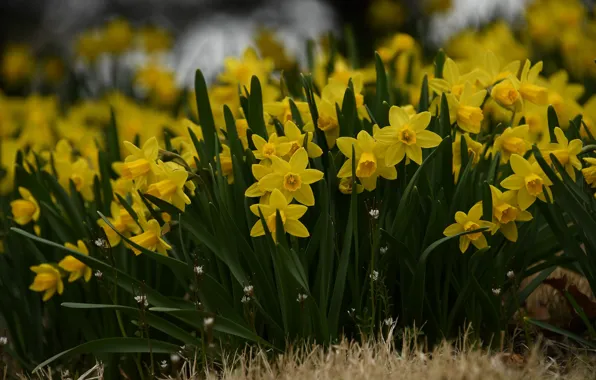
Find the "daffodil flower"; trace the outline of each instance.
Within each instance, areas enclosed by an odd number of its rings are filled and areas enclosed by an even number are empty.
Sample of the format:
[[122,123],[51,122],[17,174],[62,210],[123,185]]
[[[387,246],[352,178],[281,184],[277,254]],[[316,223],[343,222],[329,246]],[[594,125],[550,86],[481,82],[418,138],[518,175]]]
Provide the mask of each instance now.
[[147,190],[147,193],[172,204],[179,209],[184,211],[186,205],[191,203],[190,198],[184,193],[184,189],[188,176],[188,172],[181,166],[173,162],[162,163],[160,160],[158,168],[159,168],[158,181],[150,185]]
[[519,79],[513,75],[509,76],[509,79],[513,85],[519,92],[523,100],[539,105],[546,105],[548,102],[548,89],[537,84],[539,74],[542,70],[543,64],[541,61],[532,66],[530,61],[526,60]]
[[[261,212],[268,229],[271,233],[274,240],[276,240],[276,228],[277,230],[276,215],[278,211],[280,215],[285,231],[291,235],[299,237],[308,237],[309,233],[307,228],[299,220],[306,212],[308,208],[303,205],[289,204],[284,195],[278,189],[274,189],[271,194],[269,204],[257,204],[251,205],[250,209],[252,213],[259,217]],[[262,236],[266,233],[260,218],[251,229],[250,235],[254,237]]]
[[36,275],[29,289],[38,292],[45,292],[42,298],[44,302],[49,300],[56,292],[61,295],[64,290],[64,286],[61,273],[56,267],[50,264],[45,263],[37,266],[31,266],[30,268]]
[[493,145],[493,153],[500,151],[501,153],[501,163],[505,164],[508,162],[512,154],[517,154],[522,156],[531,148],[531,144],[529,142],[529,125],[521,125],[516,127],[509,127],[504,130],[503,133],[496,138]]
[[501,191],[492,185],[490,185],[493,211],[492,209],[494,227],[492,229],[493,234],[498,230],[500,230],[508,241],[516,242],[518,237],[518,231],[515,221],[528,221],[532,219],[532,215],[528,211],[520,210],[517,206],[517,193],[511,190],[504,192]]
[[475,83],[477,78],[481,76],[481,72],[477,69],[474,70],[464,75],[461,75],[458,66],[451,58],[447,58],[443,67],[443,78],[433,78],[429,80],[429,88],[438,94],[447,93],[453,95],[456,99],[460,98],[463,92],[465,83],[469,82],[471,83]]
[[268,142],[260,136],[256,134],[252,134],[252,140],[257,150],[253,151],[255,158],[269,163],[272,156],[282,157],[288,154],[292,147],[292,144],[277,136],[278,134],[274,133],[269,136]]
[[380,129],[375,135],[375,139],[387,148],[385,155],[385,162],[387,166],[393,166],[399,163],[406,157],[420,165],[422,162],[422,148],[429,148],[438,146],[441,141],[441,137],[435,133],[427,130],[426,129],[431,119],[431,113],[425,112],[411,116],[402,108],[393,105],[390,110],[389,117],[390,126]]
[[317,107],[319,114],[317,121],[317,127],[324,132],[328,148],[331,149],[335,146],[336,141],[339,136],[339,125],[336,108],[334,100],[323,97],[317,100]]
[[552,184],[537,162],[531,164],[520,155],[514,154],[510,156],[510,164],[514,174],[506,178],[501,182],[501,186],[509,190],[517,190],[517,201],[521,210],[525,210],[533,204],[537,198],[542,201],[546,201],[543,189],[545,187],[550,199],[552,200],[552,195],[549,188]]
[[575,139],[569,142],[562,129],[557,126],[554,131],[557,141],[558,142],[548,144],[545,149],[541,149],[545,159],[549,164],[551,163],[550,154],[552,153],[563,166],[571,178],[575,181],[576,176],[575,169],[579,170],[583,169],[581,163],[577,156],[581,151],[583,145],[581,139]]
[[272,157],[272,172],[266,175],[259,180],[259,187],[266,191],[280,190],[288,202],[295,198],[299,202],[307,206],[313,206],[315,202],[313,191],[310,185],[318,181],[323,178],[323,172],[315,169],[307,169],[308,163],[308,155],[304,148],[299,148],[290,159],[289,163],[275,156]]
[[55,162],[55,166],[58,176],[58,180],[61,186],[65,189],[70,189],[70,180],[74,183],[76,191],[80,192],[84,199],[89,201],[93,200],[94,195],[93,192],[93,182],[95,173],[90,167],[88,161],[81,157],[73,162],[65,161],[59,161]]
[[[315,158],[321,156],[323,152],[321,148],[316,144],[312,142],[313,138],[313,132],[308,131],[303,134],[293,121],[287,121],[284,125],[284,137],[280,138],[280,141],[286,141],[291,143],[291,148],[286,157],[290,157],[300,148],[304,146],[305,135],[307,135],[307,144],[305,148],[310,158]],[[304,128],[307,130],[308,126]]]
[[[377,178],[380,176],[387,179],[392,180],[397,178],[397,172],[394,166],[387,166],[383,152],[383,147],[371,136],[364,130],[359,132],[356,139],[349,137],[341,137],[337,139],[338,147],[344,156],[348,158],[338,172],[338,178],[346,178],[352,176],[352,161],[356,160],[356,175],[359,179],[366,190],[371,191],[376,188]],[[352,146],[354,149],[355,157],[352,157]]]
[[457,121],[458,126],[464,131],[475,134],[480,133],[481,123],[484,118],[481,107],[486,95],[486,90],[481,90],[474,93],[473,86],[468,82],[466,82],[460,97],[458,98],[452,94],[447,94],[447,99],[449,108],[450,122],[452,124]]
[[37,201],[27,189],[23,187],[19,187],[18,189],[20,196],[21,194],[22,199],[15,200],[10,203],[11,209],[15,222],[21,225],[25,225],[32,221],[38,221],[40,214],[40,210],[39,205]]
[[[265,113],[277,119],[283,124],[293,120],[293,117],[290,104],[290,98],[286,96],[282,101],[266,103],[263,104],[263,109]],[[299,112],[301,117],[304,122],[305,122],[311,119],[309,104],[306,102],[298,101],[294,100],[294,103]]]
[[496,83],[505,79],[511,75],[516,75],[518,72],[521,64],[519,60],[512,61],[504,66],[502,66],[498,57],[491,51],[487,50],[484,55],[482,63],[481,74],[478,79],[482,87],[488,87]]
[[[68,282],[74,282],[82,276],[87,283],[90,280],[92,272],[91,268],[86,265],[82,262],[71,255],[68,255],[59,262],[58,266],[70,273],[68,280]],[[65,247],[78,252],[84,255],[89,255],[88,250],[85,244],[82,240],[78,240],[76,246],[68,242],[64,244]]]
[[468,155],[471,156],[472,162],[474,165],[478,163],[482,155],[484,149],[484,145],[472,139],[467,133],[459,134],[456,131],[456,137],[452,145],[452,156],[454,179],[455,183],[457,183],[461,169],[461,153],[462,139],[465,139],[467,148]]
[[159,172],[156,162],[158,157],[159,149],[156,137],[152,137],[147,140],[141,150],[133,144],[124,140],[124,144],[130,155],[126,158],[124,163],[121,168],[122,177],[126,179],[133,179],[135,182],[135,188],[143,190],[150,183],[155,182],[155,173]]
[[[161,237],[162,231],[159,224],[156,220],[152,219],[147,222],[142,224],[144,231],[140,234],[130,238],[131,241],[144,248],[151,251],[156,251],[161,254],[167,256],[167,250],[171,250],[171,246],[164,241]],[[135,255],[139,255],[141,251],[133,247],[131,247]]]
[[[493,227],[493,223],[487,221],[481,220],[482,214],[482,203],[477,203],[469,210],[468,214],[461,211],[456,212],[455,217],[456,222],[447,227],[443,232],[445,236],[453,236],[459,233],[474,231],[484,227],[491,228]],[[459,248],[462,253],[466,252],[471,242],[477,249],[482,249],[488,246],[487,240],[482,231],[471,233],[459,237]]]
[[130,232],[137,233],[139,232],[139,227],[126,209],[115,202],[112,202],[110,207],[111,217],[107,218],[114,228],[113,230],[103,219],[99,219],[97,222],[99,226],[103,229],[108,239],[110,246],[115,247],[120,243],[121,239],[120,235],[116,231],[125,235]]
[[265,204],[268,203],[268,195],[271,193],[264,189],[259,186],[259,181],[268,174],[273,173],[272,167],[260,164],[253,164],[251,168],[253,176],[258,181],[249,186],[245,192],[245,197],[261,197],[259,203]]
[[584,157],[583,160],[589,165],[581,170],[585,180],[587,184],[594,188],[596,187],[596,158],[588,157]]

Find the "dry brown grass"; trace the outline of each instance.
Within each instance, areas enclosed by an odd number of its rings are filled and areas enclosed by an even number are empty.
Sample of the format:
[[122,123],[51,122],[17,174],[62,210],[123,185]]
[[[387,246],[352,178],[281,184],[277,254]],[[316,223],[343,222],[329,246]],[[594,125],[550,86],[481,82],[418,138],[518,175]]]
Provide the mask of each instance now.
[[[596,368],[596,357],[591,353],[565,347],[557,359],[545,355],[546,347],[553,343],[539,345],[541,349],[530,350],[521,355],[502,352],[491,352],[473,347],[466,338],[452,344],[445,343],[431,352],[425,352],[412,343],[397,348],[384,339],[374,342],[359,343],[344,341],[329,348],[316,345],[298,345],[282,355],[273,355],[269,352],[253,347],[242,352],[228,357],[214,369],[206,369],[195,360],[183,360],[155,375],[158,379],[195,380],[203,379],[216,380],[315,379],[320,380],[343,379],[351,380],[388,379],[418,379],[441,380],[455,379],[468,380],[562,379],[575,380],[595,378]],[[75,379],[71,376],[46,370],[31,377],[22,376],[21,379]],[[101,363],[77,378],[83,380],[103,379]],[[405,337],[404,342],[413,342]]]

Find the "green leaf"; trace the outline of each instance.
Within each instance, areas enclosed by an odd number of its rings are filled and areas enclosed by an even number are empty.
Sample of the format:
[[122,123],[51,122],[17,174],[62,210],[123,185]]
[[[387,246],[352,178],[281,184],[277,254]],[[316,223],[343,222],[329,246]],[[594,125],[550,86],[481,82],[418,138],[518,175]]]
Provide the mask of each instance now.
[[[207,84],[201,70],[197,70],[195,74],[195,90],[197,107],[199,116],[199,120],[205,142],[205,150],[208,162],[212,162],[215,154],[214,147],[214,140],[217,132],[209,99]],[[201,161],[205,158],[201,157]]]
[[424,112],[429,110],[429,101],[430,95],[429,97],[428,77],[426,74],[423,79],[420,95],[419,103],[418,108],[418,113]]
[[435,59],[434,66],[435,64],[435,78],[443,78],[443,69],[446,59],[446,55],[443,49],[439,49],[439,50]]
[[78,346],[62,352],[54,356],[39,364],[33,371],[33,373],[45,367],[61,357],[93,353],[91,354],[108,353],[171,353],[179,351],[179,346],[161,341],[142,338],[106,338],[84,343]]
[[106,134],[106,151],[108,155],[109,161],[108,163],[111,163],[121,161],[120,152],[120,140],[118,136],[118,132],[116,120],[115,111],[113,107],[110,107],[110,121],[107,127]]
[[536,326],[541,328],[561,335],[569,338],[575,341],[593,349],[596,349],[596,343],[585,339],[575,334],[563,329],[557,327],[542,321],[540,321],[530,318],[525,318],[524,320]]
[[251,81],[251,86],[249,98],[248,100],[249,104],[248,125],[252,131],[266,140],[268,140],[268,135],[264,119],[262,94],[261,85],[258,78],[256,76],[252,76]]
[[482,219],[488,221],[492,221],[492,211],[493,207],[492,200],[492,195],[490,187],[487,181],[484,181],[482,188],[483,188],[483,212]]
[[[196,345],[200,345],[200,340],[193,336],[189,333],[175,324],[153,314],[145,312],[142,317],[150,326],[165,333],[169,336],[186,344]],[[103,309],[116,310],[135,318],[139,319],[141,312],[139,308],[117,305],[85,303],[81,303],[63,302],[61,306],[72,309]]]
[[55,195],[56,199],[63,209],[68,219],[70,226],[77,236],[77,238],[87,238],[89,237],[84,227],[82,215],[73,203],[66,191],[50,173],[43,171],[41,174],[46,183],[49,187],[51,192]]
[[556,141],[556,137],[554,133],[555,128],[559,126],[559,121],[555,110],[553,106],[549,105],[547,113],[547,117],[549,130],[550,138],[551,141]]
[[387,76],[384,65],[381,58],[378,53],[375,52],[376,85],[375,110],[375,117],[380,126],[388,125],[388,110],[384,103],[391,104],[390,101],[389,89],[388,85]]
[[145,198],[159,208],[161,212],[165,212],[169,214],[173,217],[183,212],[183,211],[179,209],[170,203],[163,200],[150,194],[146,193],[144,195]]
[[243,152],[244,152],[243,146],[237,131],[236,127],[236,123],[233,115],[230,109],[227,105],[224,105],[224,116],[226,124],[226,130],[231,152],[232,155],[241,160],[244,156]]

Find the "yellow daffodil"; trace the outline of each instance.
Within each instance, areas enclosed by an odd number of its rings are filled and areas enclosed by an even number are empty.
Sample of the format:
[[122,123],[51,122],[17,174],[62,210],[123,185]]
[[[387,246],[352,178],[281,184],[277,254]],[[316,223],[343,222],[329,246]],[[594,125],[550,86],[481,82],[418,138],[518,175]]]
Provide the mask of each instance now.
[[94,62],[101,53],[104,52],[103,35],[100,31],[96,30],[90,30],[81,33],[77,39],[75,48],[77,56],[88,62]]
[[[308,208],[302,205],[289,204],[285,197],[278,189],[274,189],[271,194],[268,205],[260,204],[251,205],[250,209],[252,213],[259,217],[261,213],[265,219],[266,224],[274,240],[277,238],[276,233],[277,226],[276,219],[277,211],[280,214],[285,231],[291,235],[299,237],[308,237],[309,233],[306,227],[299,220],[306,212]],[[251,230],[250,235],[254,237],[263,236],[265,233],[261,218],[254,225]]]
[[505,108],[517,111],[521,110],[522,104],[522,99],[521,95],[514,85],[510,79],[505,79],[494,86],[491,91],[491,97],[501,106]]
[[[290,98],[286,96],[282,101],[266,103],[263,106],[264,112],[272,117],[277,118],[283,125],[288,121],[292,121],[293,119],[292,113],[290,105]],[[301,118],[304,123],[308,122],[311,118],[309,106],[307,102],[293,100],[300,114]]]
[[32,220],[36,222],[39,218],[40,214],[40,210],[39,205],[37,201],[27,189],[23,187],[19,187],[18,189],[20,196],[21,194],[22,199],[15,200],[10,203],[13,216],[15,222],[21,225],[26,225]]
[[[453,236],[459,233],[474,231],[484,227],[490,228],[494,227],[492,223],[487,221],[481,220],[482,214],[482,203],[477,203],[471,208],[467,214],[461,211],[456,212],[455,217],[456,222],[447,227],[443,232],[445,236]],[[477,232],[471,233],[459,237],[459,248],[462,253],[466,252],[471,242],[477,249],[482,249],[488,246],[486,238],[481,230]]]
[[453,171],[455,179],[455,183],[457,183],[461,169],[461,140],[465,138],[467,149],[468,154],[474,165],[478,163],[482,155],[484,149],[484,145],[474,140],[467,133],[456,135],[455,141],[452,144],[452,151]]
[[493,234],[498,230],[500,230],[508,241],[516,242],[518,237],[518,231],[515,221],[528,221],[532,219],[532,215],[527,211],[520,210],[517,206],[517,195],[515,191],[508,190],[510,191],[503,192],[490,184],[492,201],[493,228]]
[[133,32],[129,23],[122,19],[116,19],[111,21],[106,25],[104,33],[104,44],[107,51],[116,54],[120,54],[127,50],[131,44],[133,37]]
[[[346,194],[352,194],[353,188],[353,179],[350,175],[350,177],[347,177],[341,178],[338,186],[341,193]],[[364,187],[360,184],[356,182],[356,190],[358,194],[364,191]]]
[[[292,156],[297,150],[304,146],[305,138],[306,134],[306,142],[307,144],[305,148],[310,158],[315,158],[321,156],[323,152],[320,147],[316,144],[312,142],[313,138],[313,132],[302,133],[295,123],[291,121],[287,121],[284,125],[284,137],[280,138],[280,141],[285,141],[291,143],[291,148],[286,157],[288,158]],[[309,126],[305,126],[305,130],[309,130]],[[309,124],[312,126],[312,123]]]
[[443,71],[443,78],[433,78],[429,80],[429,88],[438,94],[449,93],[457,99],[461,97],[466,83],[470,82],[471,85],[475,83],[477,79],[482,73],[478,70],[474,70],[464,75],[461,75],[458,66],[451,58],[447,58],[444,64]]
[[491,50],[487,50],[483,57],[483,62],[480,75],[479,75],[478,79],[482,87],[488,87],[507,78],[511,75],[517,75],[520,67],[520,61],[518,60],[513,61],[502,67],[500,60]]
[[581,170],[585,180],[588,185],[593,188],[596,188],[596,158],[588,157],[583,158],[583,160],[589,165]]
[[511,154],[517,154],[522,156],[532,147],[528,141],[529,137],[529,125],[521,125],[516,127],[508,127],[495,139],[493,147],[493,153],[496,154],[499,150],[501,153],[501,163],[505,163],[509,162]]
[[245,87],[249,89],[252,76],[256,76],[262,84],[266,83],[269,75],[273,69],[273,61],[270,59],[260,59],[254,49],[250,48],[245,50],[241,59],[234,57],[229,57],[224,60],[225,71],[219,75],[219,80],[224,83],[230,84],[234,86],[240,85],[241,88]]
[[[92,269],[76,258],[72,255],[68,255],[61,260],[58,265],[66,271],[70,273],[68,280],[68,282],[73,282],[82,277],[87,283],[90,279],[92,274]],[[88,250],[85,244],[82,240],[78,240],[76,245],[69,243],[65,243],[64,246],[69,249],[74,250],[84,255],[88,256],[89,254]]]
[[63,188],[69,190],[70,188],[70,180],[74,183],[76,191],[80,192],[84,199],[88,201],[92,201],[94,196],[93,191],[93,181],[95,173],[93,169],[89,167],[89,162],[83,158],[79,157],[76,161],[72,162],[64,161],[56,161],[55,165],[58,176],[58,181]]
[[430,112],[424,112],[412,116],[404,109],[396,106],[392,106],[389,113],[389,120],[390,126],[381,129],[374,135],[376,140],[386,147],[385,158],[385,162],[387,166],[394,166],[403,160],[406,156],[411,160],[420,165],[422,162],[422,148],[430,148],[438,146],[442,140],[440,136],[433,132],[425,130],[430,123],[431,117]]
[[463,90],[459,99],[452,94],[447,94],[447,99],[449,108],[450,122],[452,124],[457,121],[458,126],[464,131],[475,134],[480,133],[481,124],[484,117],[480,107],[485,99],[486,94],[486,90],[481,90],[474,93],[473,86],[467,81],[464,86]]
[[126,157],[125,161],[121,168],[122,178],[127,179],[131,179],[135,181],[135,188],[143,190],[150,183],[155,182],[155,176],[159,171],[156,162],[159,152],[159,147],[156,137],[152,137],[147,140],[141,150],[133,144],[124,140],[124,144],[130,155]]
[[[371,136],[365,131],[360,131],[356,139],[349,137],[341,137],[337,139],[338,148],[347,159],[338,172],[338,178],[346,178],[352,176],[352,161],[355,160],[356,170],[356,175],[365,189],[371,191],[376,188],[377,178],[380,176],[386,179],[392,180],[397,178],[397,172],[394,166],[387,166],[383,152],[383,147]],[[352,146],[354,149],[355,157],[352,156]]]
[[557,141],[556,143],[550,143],[543,149],[541,149],[546,162],[551,163],[550,154],[554,154],[558,161],[564,166],[565,170],[574,181],[575,179],[575,169],[579,170],[583,169],[581,163],[577,156],[581,151],[583,145],[581,139],[576,139],[569,141],[560,127],[556,127],[554,131]]
[[[150,251],[156,251],[161,254],[167,256],[167,250],[171,250],[171,246],[162,239],[162,231],[159,224],[156,220],[152,219],[145,223],[141,223],[144,230],[144,232],[130,238],[131,241],[140,246]],[[135,255],[139,255],[141,251],[133,247],[131,247]]]
[[253,175],[257,182],[248,187],[245,193],[245,197],[261,197],[259,203],[266,204],[268,203],[268,196],[270,193],[259,186],[259,181],[264,177],[269,174],[273,172],[271,165],[267,166],[260,164],[253,164],[251,169]]
[[334,147],[340,131],[336,108],[336,104],[334,100],[323,97],[317,101],[317,108],[319,113],[317,121],[317,127],[324,132],[326,140],[327,146],[330,150]]
[[103,229],[108,239],[110,246],[115,247],[120,243],[121,239],[120,235],[115,231],[128,236],[129,232],[135,233],[139,233],[140,229],[132,217],[125,208],[119,205],[115,202],[112,202],[110,207],[111,217],[107,218],[116,231],[110,227],[102,218],[97,221],[99,226]]
[[542,70],[543,64],[541,61],[532,66],[530,61],[526,60],[519,79],[514,76],[509,76],[508,78],[514,86],[519,92],[523,100],[539,105],[545,105],[548,101],[548,90],[544,87],[538,85],[537,82],[539,74]]
[[[222,152],[219,153],[219,158],[223,176],[226,177],[228,185],[234,183],[234,178],[233,165],[230,148],[226,145],[222,143]],[[257,135],[253,135],[253,137],[255,136]]]
[[313,191],[310,185],[322,179],[324,175],[321,171],[314,169],[307,169],[308,163],[308,154],[304,148],[300,148],[291,156],[289,163],[280,158],[272,156],[272,162],[271,166],[272,172],[266,175],[259,180],[259,188],[267,191],[280,190],[289,203],[294,198],[299,202],[307,206],[313,206],[315,202]]
[[11,84],[22,82],[30,77],[34,69],[34,59],[29,48],[22,45],[12,45],[3,54],[1,65],[1,75],[4,80]]
[[525,210],[533,204],[537,198],[542,201],[546,201],[545,195],[543,189],[543,185],[552,201],[552,195],[549,188],[552,184],[537,162],[531,164],[521,156],[513,153],[510,158],[510,164],[514,174],[506,178],[501,182],[501,186],[509,190],[513,190],[517,191],[517,201],[520,209]]
[[173,162],[168,162],[164,163],[159,160],[157,179],[155,183],[150,184],[147,190],[147,193],[174,205],[177,208],[183,211],[185,210],[185,206],[191,203],[190,198],[184,193],[184,189],[188,176],[188,172],[181,166]]
[[253,151],[255,158],[262,160],[268,163],[273,156],[282,157],[288,154],[288,153],[292,148],[292,143],[285,141],[285,139],[279,137],[274,133],[269,136],[268,142],[260,136],[256,134],[252,134],[252,140],[257,150]]
[[59,270],[53,265],[44,263],[37,266],[31,266],[30,268],[36,275],[29,289],[38,292],[45,292],[42,298],[44,302],[49,300],[56,292],[61,295],[64,290],[64,285],[62,281],[62,276]]
[[581,106],[577,102],[584,92],[584,86],[580,84],[569,83],[569,77],[567,71],[563,70],[559,70],[550,76],[546,82],[545,80],[542,84],[548,88],[548,104],[552,105],[557,113],[558,119],[562,126],[566,127],[569,121],[582,112]]
[[170,32],[164,29],[151,26],[143,28],[139,31],[139,34],[143,48],[148,53],[156,53],[166,51],[170,49],[172,44],[172,36]]

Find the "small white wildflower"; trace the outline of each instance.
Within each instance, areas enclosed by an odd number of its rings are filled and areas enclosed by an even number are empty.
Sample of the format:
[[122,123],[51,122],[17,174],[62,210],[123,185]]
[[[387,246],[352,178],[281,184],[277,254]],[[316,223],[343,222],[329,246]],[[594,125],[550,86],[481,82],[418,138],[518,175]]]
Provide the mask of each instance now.
[[515,276],[514,272],[511,270],[507,272],[507,276],[509,279],[513,279]]
[[202,275],[204,272],[203,270],[203,266],[200,266],[198,265],[194,267],[194,273],[198,275]]
[[347,312],[350,317],[352,317],[353,316],[355,312],[355,308],[352,308],[347,311]]
[[163,369],[167,368],[168,365],[166,360],[162,360],[160,363],[160,367]]
[[374,271],[370,274],[370,278],[374,281],[377,281],[379,276],[379,274],[376,270],[372,270]]
[[297,297],[297,302],[301,303],[305,301],[308,297],[309,296],[305,294],[301,294],[299,293]]
[[245,286],[243,290],[246,295],[252,295],[254,289],[252,285],[247,285],[249,286]]
[[379,218],[379,215],[380,213],[378,209],[372,209],[369,211],[369,215],[375,220]]
[[179,355],[174,353],[175,354],[171,354],[170,359],[172,363],[178,363],[180,360],[181,359]]
[[245,295],[245,296],[242,297],[241,301],[242,303],[246,303],[250,302],[251,297],[250,299],[250,297]]
[[384,320],[384,324],[387,326],[389,326],[393,325],[394,321],[392,317],[389,317]]
[[207,328],[211,327],[212,326],[214,322],[214,318],[213,317],[209,317],[204,319],[204,327]]
[[143,305],[146,307],[148,306],[148,301],[145,295],[134,296],[135,301],[140,305],[142,304]]
[[380,249],[380,253],[383,254],[384,254],[388,251],[388,247],[386,245],[385,247],[381,247]]
[[103,273],[101,271],[97,270],[96,272],[95,270],[94,276],[99,279],[102,279],[103,275]]
[[106,240],[100,237],[101,238],[97,238],[94,242],[94,244],[98,247],[102,248],[107,247],[107,243]]
[[499,295],[501,291],[501,289],[499,288],[494,288],[493,287],[492,292],[495,295]]
[[8,338],[3,336],[1,337],[0,338],[0,345],[7,345],[8,343]]

